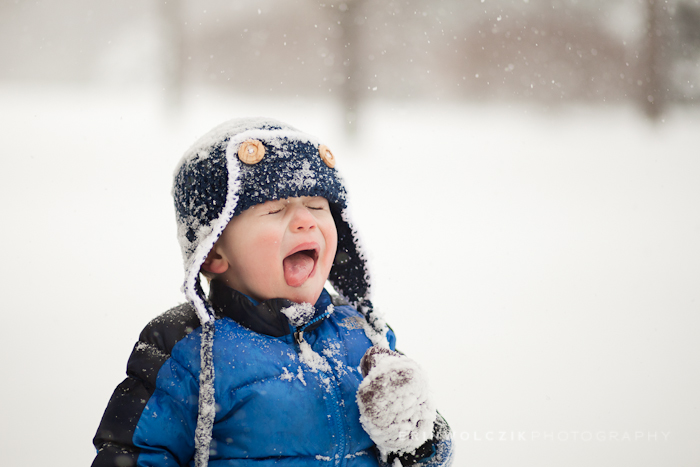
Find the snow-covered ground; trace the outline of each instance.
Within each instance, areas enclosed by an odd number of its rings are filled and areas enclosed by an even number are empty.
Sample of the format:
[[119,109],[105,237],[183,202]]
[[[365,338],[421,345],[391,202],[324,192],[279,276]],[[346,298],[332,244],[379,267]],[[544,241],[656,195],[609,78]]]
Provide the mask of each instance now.
[[348,140],[337,124],[337,109],[329,102],[221,96],[205,92],[189,94],[182,112],[165,110],[154,91],[24,87],[0,85],[2,139],[0,273],[3,300],[2,383],[0,390],[0,450],[5,466],[88,466],[95,454],[90,442],[112,390],[123,378],[126,360],[144,323],[180,300],[181,267],[169,190],[171,173],[182,152],[202,133],[229,117],[263,115],[279,118],[321,137],[336,155],[349,186],[354,217],[372,258],[375,300],[398,335],[400,348],[428,370],[438,406],[455,431],[458,466],[696,466],[700,461],[700,374],[697,361],[700,351],[700,110],[678,109],[654,126],[629,107],[573,108],[546,112],[533,107],[425,102],[372,104],[364,109],[357,140]]

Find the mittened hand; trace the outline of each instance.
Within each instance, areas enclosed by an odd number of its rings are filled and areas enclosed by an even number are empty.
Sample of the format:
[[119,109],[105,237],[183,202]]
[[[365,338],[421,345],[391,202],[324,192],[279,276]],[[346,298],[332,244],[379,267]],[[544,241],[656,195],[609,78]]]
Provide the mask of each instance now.
[[358,389],[357,400],[361,415],[360,420],[363,427],[377,446],[385,462],[389,454],[400,454],[413,452],[425,442],[433,437],[433,427],[436,417],[436,411],[428,393],[427,383],[422,371],[414,361],[403,355],[388,349],[374,346],[368,349],[361,361],[360,366],[364,379]]

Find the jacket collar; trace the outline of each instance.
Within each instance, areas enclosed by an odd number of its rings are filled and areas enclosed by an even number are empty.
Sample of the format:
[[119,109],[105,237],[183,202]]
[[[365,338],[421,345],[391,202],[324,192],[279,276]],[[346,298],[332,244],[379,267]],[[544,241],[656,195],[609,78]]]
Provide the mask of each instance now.
[[[228,317],[245,327],[255,332],[275,337],[281,337],[293,333],[296,329],[289,323],[288,319],[280,310],[292,306],[296,303],[286,299],[271,299],[259,303],[244,294],[229,287],[221,281],[212,280],[210,284],[209,300],[218,315]],[[315,305],[315,314],[309,321],[323,314],[331,303],[331,298],[328,292],[324,289]],[[322,323],[323,319],[321,319],[305,328],[305,332],[315,329]]]

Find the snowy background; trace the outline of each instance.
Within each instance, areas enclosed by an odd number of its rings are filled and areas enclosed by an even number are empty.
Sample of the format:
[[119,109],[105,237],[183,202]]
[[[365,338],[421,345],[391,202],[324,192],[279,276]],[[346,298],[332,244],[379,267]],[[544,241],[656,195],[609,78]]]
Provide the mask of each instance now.
[[[161,16],[155,2],[127,0],[97,8],[87,0],[48,0],[0,4],[1,245],[0,284],[4,336],[0,341],[3,383],[0,387],[0,450],[3,466],[89,466],[95,454],[91,441],[112,391],[123,378],[127,358],[144,324],[181,300],[182,271],[170,192],[172,170],[186,148],[212,126],[232,117],[267,116],[283,120],[321,138],[332,149],[348,184],[355,221],[371,256],[375,301],[397,333],[399,348],[426,368],[439,409],[454,429],[458,466],[687,467],[700,465],[700,241],[700,107],[691,105],[698,88],[698,47],[683,49],[665,111],[653,123],[642,111],[644,63],[619,57],[640,57],[640,3],[635,0],[552,1],[572,24],[561,36],[552,33],[548,2],[422,0],[390,2],[366,26],[393,21],[394,29],[370,29],[365,66],[380,64],[354,111],[345,109],[343,35],[333,16],[345,3],[332,2],[291,23],[286,16],[302,3],[272,0],[171,2],[184,5],[191,65],[174,85],[162,63],[166,42],[158,32]],[[673,0],[675,21],[695,24],[677,11],[700,11],[698,0]],[[528,46],[511,48],[510,31],[531,24]],[[528,64],[532,47],[549,51]],[[235,43],[230,57],[216,46]],[[324,26],[312,35],[313,21]]]
[[229,116],[272,115],[321,136],[334,151],[349,186],[355,219],[372,257],[376,300],[399,337],[399,347],[427,368],[439,407],[456,432],[457,465],[502,466],[693,466],[700,461],[699,373],[700,196],[699,111],[678,109],[655,126],[629,108],[570,108],[552,112],[519,106],[375,103],[367,108],[357,140],[351,141],[325,117],[336,110],[331,102],[248,98],[193,92],[179,115],[167,115],[154,93],[108,88],[0,87],[3,165],[0,175],[3,227],[0,240],[5,247],[0,273],[4,300],[3,383],[0,393],[0,448],[6,465],[89,465],[94,453],[90,442],[112,390],[122,380],[127,356],[145,322],[180,301],[181,268],[169,191],[171,172],[182,152],[202,133]]

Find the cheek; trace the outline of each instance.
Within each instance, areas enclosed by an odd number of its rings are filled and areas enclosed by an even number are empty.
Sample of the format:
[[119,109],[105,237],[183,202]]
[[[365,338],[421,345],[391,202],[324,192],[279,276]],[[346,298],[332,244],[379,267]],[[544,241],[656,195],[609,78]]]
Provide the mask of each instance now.
[[232,260],[239,264],[239,268],[250,273],[254,273],[264,266],[268,268],[272,257],[277,256],[278,246],[278,239],[276,234],[268,230],[256,228],[253,226],[236,231],[231,234],[235,240],[231,242],[234,247],[232,250],[233,256]]
[[330,260],[329,269],[333,261],[334,261],[337,248],[337,232],[334,223],[331,223],[324,233],[324,238],[326,242],[327,254]]
[[276,263],[280,263],[280,239],[276,232],[271,232],[259,232],[255,233],[249,245],[249,250],[248,255],[252,256],[252,259],[262,267],[268,268],[277,266],[282,267]]
[[337,240],[337,233],[336,235],[334,230],[332,237],[332,241],[331,239],[329,246],[329,250],[332,251],[332,256],[335,257],[335,253],[336,255],[338,241]]
[[264,247],[270,249],[279,246],[280,237],[277,233],[273,231],[260,231],[255,234],[254,242],[257,247]]

